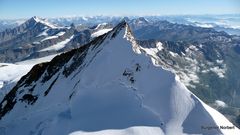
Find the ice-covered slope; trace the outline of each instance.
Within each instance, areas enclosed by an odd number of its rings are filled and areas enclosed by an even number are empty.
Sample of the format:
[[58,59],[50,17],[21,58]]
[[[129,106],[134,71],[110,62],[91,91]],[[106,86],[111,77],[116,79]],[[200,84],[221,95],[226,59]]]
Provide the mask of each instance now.
[[6,96],[7,92],[9,92],[14,85],[16,85],[16,82],[24,75],[31,70],[31,69],[33,65],[20,65],[5,63],[0,63],[0,100],[2,100],[5,94]]
[[235,135],[240,134],[239,130],[235,127],[232,129],[207,129],[208,127],[227,126],[233,126],[225,117],[205,104],[188,90],[173,73],[163,68],[159,65],[153,64],[153,58],[139,47],[133,37],[126,23],[122,22],[111,31],[101,36],[96,38],[91,42],[79,48],[63,54],[54,58],[51,62],[36,65],[27,75],[25,75],[4,99],[0,105],[0,130],[2,134],[11,135],[19,134],[64,135],[69,134],[74,135],[91,134],[95,135],[102,134],[127,134],[131,135],[148,134],[160,135],[165,134],[169,135],[192,134],[223,134]]
[[52,58],[56,56],[57,55],[52,55],[48,56],[36,59],[27,60],[12,64],[8,63],[0,63],[0,102],[6,94],[16,85],[17,81],[19,81],[21,77],[28,73],[35,64],[39,64],[39,63],[51,61]]

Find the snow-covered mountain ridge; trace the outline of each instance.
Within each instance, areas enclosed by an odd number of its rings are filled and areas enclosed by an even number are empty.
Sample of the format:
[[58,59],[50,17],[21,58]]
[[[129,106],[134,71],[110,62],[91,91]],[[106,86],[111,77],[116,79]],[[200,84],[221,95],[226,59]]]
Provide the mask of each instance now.
[[50,62],[35,65],[29,73],[20,79],[16,86],[6,95],[0,106],[0,117],[1,133],[10,135],[13,134],[40,134],[45,135],[64,134],[134,134],[147,133],[172,135],[173,134],[227,134],[236,135],[240,133],[236,127],[233,129],[218,129],[207,130],[202,127],[233,126],[225,117],[205,104],[187,89],[172,72],[162,68],[161,65],[154,64],[152,56],[138,45],[126,22],[122,22],[111,31],[103,35],[96,38],[91,42],[81,47],[57,56]]
[[54,54],[65,52],[78,47],[89,42],[93,38],[97,36],[101,35],[110,30],[113,27],[109,24],[103,23],[101,26],[99,23],[99,27],[93,28],[93,26],[87,25],[75,26],[73,23],[69,26],[59,26],[53,23],[49,22],[49,20],[41,18],[34,16],[15,28],[10,29],[6,29],[5,31],[0,32],[0,62],[5,63],[12,63],[21,61],[29,59],[38,58]]

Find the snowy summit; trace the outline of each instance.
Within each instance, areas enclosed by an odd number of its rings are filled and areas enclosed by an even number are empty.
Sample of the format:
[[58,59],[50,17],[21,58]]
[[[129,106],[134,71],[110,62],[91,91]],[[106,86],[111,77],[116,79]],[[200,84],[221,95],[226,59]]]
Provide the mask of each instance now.
[[[28,134],[55,135],[93,135],[106,134],[117,135],[121,134],[132,135],[170,135],[193,134],[212,134],[239,135],[240,131],[221,114],[203,102],[188,90],[175,74],[155,63],[151,50],[138,45],[127,23],[123,21],[110,31],[96,38],[88,44],[55,57],[49,62],[39,64],[34,66],[28,74],[21,78],[15,87],[8,93],[0,104],[0,133],[4,135]],[[157,44],[159,50],[163,49],[162,45],[159,41]],[[233,127],[233,129],[225,129],[220,127]]]

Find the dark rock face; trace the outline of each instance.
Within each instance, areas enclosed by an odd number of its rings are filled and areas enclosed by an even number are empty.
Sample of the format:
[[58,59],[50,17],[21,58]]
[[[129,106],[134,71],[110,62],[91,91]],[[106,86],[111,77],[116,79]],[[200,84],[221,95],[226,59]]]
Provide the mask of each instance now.
[[28,104],[29,104],[33,105],[34,103],[34,101],[35,103],[38,97],[30,94],[26,94],[21,98],[23,99],[19,99],[19,101],[26,102]]
[[7,29],[4,31],[0,33],[0,43],[10,40],[16,36],[17,35],[23,33],[27,30],[30,29],[36,25],[38,23],[34,20],[36,19],[34,17],[30,19],[23,24],[13,29]]

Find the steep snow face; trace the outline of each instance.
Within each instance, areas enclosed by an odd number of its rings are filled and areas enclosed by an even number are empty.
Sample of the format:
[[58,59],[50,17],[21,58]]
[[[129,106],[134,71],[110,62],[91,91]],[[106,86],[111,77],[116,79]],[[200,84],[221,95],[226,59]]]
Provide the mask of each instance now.
[[[13,100],[3,100],[0,105],[0,129],[2,134],[12,135],[19,134],[64,135],[68,134],[75,135],[127,134],[131,135],[148,134],[161,135],[165,134],[169,135],[184,134],[223,134],[236,135],[240,133],[237,128],[221,130],[215,128],[208,131],[207,127],[228,126],[233,126],[225,117],[205,104],[188,90],[173,73],[152,62],[153,58],[137,44],[128,27],[124,22],[115,28],[110,32],[97,38],[90,43],[76,50],[61,55],[50,62],[38,66],[33,69],[38,69],[33,76],[38,76],[38,72],[43,74],[34,81],[24,83],[24,78],[12,92],[17,91]],[[6,114],[2,113],[11,106],[8,102],[13,103],[13,109],[7,110]],[[50,72],[49,66],[55,67]],[[61,56],[66,59],[60,59]]]

